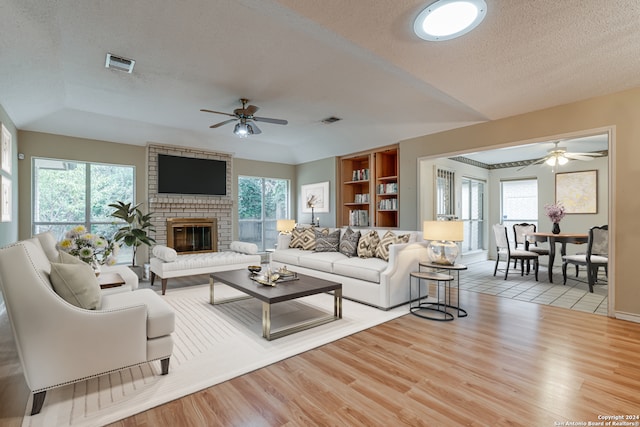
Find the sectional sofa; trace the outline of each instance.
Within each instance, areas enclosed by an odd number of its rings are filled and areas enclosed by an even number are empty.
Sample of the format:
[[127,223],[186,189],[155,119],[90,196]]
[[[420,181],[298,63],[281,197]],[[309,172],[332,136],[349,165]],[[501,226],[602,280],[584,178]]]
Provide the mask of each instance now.
[[[319,228],[297,229],[290,234],[279,234],[276,250],[271,254],[271,266],[276,269],[286,266],[289,270],[328,280],[339,282],[343,284],[343,297],[383,309],[388,309],[409,302],[409,288],[410,272],[418,270],[419,262],[427,259],[427,244],[423,240],[421,232],[393,230],[377,228],[352,229],[345,227],[340,229]],[[374,246],[375,238],[365,241],[364,236],[370,236],[373,231],[378,237],[378,243]],[[305,233],[307,237],[300,239],[300,233]],[[356,243],[354,239],[356,233],[360,233]],[[336,235],[339,235],[336,249]]]

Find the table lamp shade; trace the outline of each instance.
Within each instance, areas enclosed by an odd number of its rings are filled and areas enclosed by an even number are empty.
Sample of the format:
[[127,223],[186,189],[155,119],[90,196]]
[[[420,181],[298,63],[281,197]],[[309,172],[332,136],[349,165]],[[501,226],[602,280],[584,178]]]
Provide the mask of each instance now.
[[463,221],[424,221],[423,226],[423,236],[425,240],[429,241],[427,251],[430,261],[435,264],[450,265],[454,264],[459,252],[456,242],[464,240],[464,225]]
[[277,220],[276,228],[278,232],[284,233],[288,233],[292,231],[295,227],[296,222],[292,219],[280,219],[282,220]]

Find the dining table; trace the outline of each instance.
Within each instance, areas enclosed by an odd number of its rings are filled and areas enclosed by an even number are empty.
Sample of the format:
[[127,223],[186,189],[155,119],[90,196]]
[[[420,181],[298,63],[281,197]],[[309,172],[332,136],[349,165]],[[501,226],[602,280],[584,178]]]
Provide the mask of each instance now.
[[556,243],[561,243],[561,256],[566,255],[566,244],[584,244],[588,243],[588,234],[578,233],[563,233],[563,232],[556,234],[548,232],[534,232],[532,233],[527,233],[526,236],[528,242],[549,242],[549,248],[548,277],[550,283],[553,283],[553,267],[556,251]]

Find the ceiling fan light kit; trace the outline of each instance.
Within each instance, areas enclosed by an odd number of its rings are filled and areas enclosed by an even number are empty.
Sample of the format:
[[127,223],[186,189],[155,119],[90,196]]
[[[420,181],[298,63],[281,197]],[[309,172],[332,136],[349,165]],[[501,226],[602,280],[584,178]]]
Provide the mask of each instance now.
[[232,119],[228,119],[210,126],[210,128],[216,128],[232,122],[239,121],[234,127],[233,133],[241,138],[246,138],[250,135],[260,134],[262,132],[254,122],[262,122],[281,125],[288,125],[288,120],[253,116],[260,109],[253,105],[246,106],[249,100],[241,97],[242,108],[238,108],[233,111],[233,113],[228,113],[205,109],[201,109],[200,111],[216,114],[220,114],[232,117]]
[[441,41],[450,40],[461,36],[469,32],[478,26],[483,20],[486,15],[487,10],[487,6],[484,0],[438,0],[432,3],[419,13],[414,22],[414,31],[416,35],[422,39],[429,41]]

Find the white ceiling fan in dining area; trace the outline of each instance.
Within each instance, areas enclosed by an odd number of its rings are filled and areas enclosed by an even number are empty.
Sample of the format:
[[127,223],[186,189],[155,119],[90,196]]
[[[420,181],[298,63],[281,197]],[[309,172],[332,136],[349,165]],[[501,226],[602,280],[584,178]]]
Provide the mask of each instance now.
[[568,152],[566,147],[562,147],[558,145],[561,141],[555,141],[553,148],[548,150],[548,154],[542,158],[534,161],[520,169],[533,165],[544,163],[552,167],[553,168],[567,164],[570,160],[589,161],[593,160],[593,158],[602,156],[602,153],[596,152],[586,153],[588,152]]

